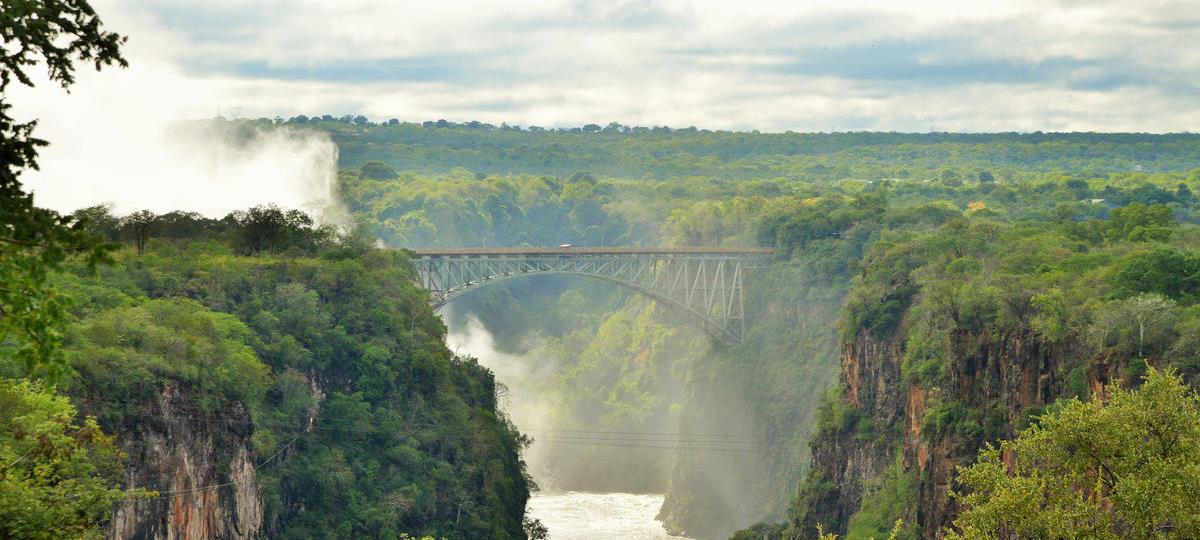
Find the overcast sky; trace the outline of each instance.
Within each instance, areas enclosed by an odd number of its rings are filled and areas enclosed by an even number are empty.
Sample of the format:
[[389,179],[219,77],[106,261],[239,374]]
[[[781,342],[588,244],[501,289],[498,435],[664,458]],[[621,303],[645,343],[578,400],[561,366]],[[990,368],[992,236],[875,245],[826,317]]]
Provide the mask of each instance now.
[[239,114],[247,117],[362,113],[373,119],[482,121],[523,125],[572,126],[590,122],[773,131],[888,130],[1005,131],[1012,130],[1189,131],[1200,125],[1200,5],[1195,1],[970,1],[872,2],[640,1],[606,2],[554,1],[391,1],[92,0],[109,27],[130,37],[126,53],[134,68],[81,80],[86,106],[92,93],[115,105],[114,87],[139,96],[130,106],[148,106],[142,96],[156,96],[155,113],[184,117]]

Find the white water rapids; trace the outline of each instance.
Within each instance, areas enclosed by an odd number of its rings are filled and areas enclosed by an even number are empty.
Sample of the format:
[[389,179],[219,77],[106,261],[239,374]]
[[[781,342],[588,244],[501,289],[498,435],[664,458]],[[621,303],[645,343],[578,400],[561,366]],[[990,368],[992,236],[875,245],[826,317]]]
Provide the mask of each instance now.
[[528,503],[527,512],[530,518],[538,519],[548,528],[550,540],[591,540],[614,539],[643,540],[687,540],[682,537],[668,535],[661,523],[654,519],[663,501],[663,495],[567,492],[563,493],[537,493]]

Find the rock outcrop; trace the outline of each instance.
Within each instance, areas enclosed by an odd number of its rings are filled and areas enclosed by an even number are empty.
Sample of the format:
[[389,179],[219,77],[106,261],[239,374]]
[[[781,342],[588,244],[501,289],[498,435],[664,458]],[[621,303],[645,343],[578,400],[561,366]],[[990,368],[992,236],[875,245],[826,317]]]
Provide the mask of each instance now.
[[192,540],[197,539],[247,539],[260,537],[263,530],[263,511],[250,441],[252,426],[249,415],[238,403],[216,415],[199,412],[189,400],[186,391],[168,383],[162,390],[157,402],[145,404],[143,408],[148,421],[138,423],[137,432],[119,434],[118,439],[129,456],[129,487],[140,487],[159,492],[159,497],[130,500],[120,504],[109,527],[107,537],[113,539]]
[[[898,458],[917,488],[906,514],[901,516],[925,538],[939,538],[959,510],[950,496],[956,467],[972,462],[985,441],[1014,435],[1030,415],[1061,396],[1066,375],[1085,352],[1070,343],[1048,345],[1030,333],[952,331],[947,339],[945,368],[937,383],[905,380],[901,373],[905,347],[895,339],[879,339],[864,332],[843,347],[840,402],[833,406],[846,408],[852,420],[819,433],[813,443],[813,466],[801,494],[804,509],[794,519],[791,529],[795,537],[808,538],[818,522],[830,530],[846,533],[851,517],[861,509],[871,487]],[[1114,370],[1094,368],[1087,373],[1088,385],[1098,386],[1110,379]],[[931,426],[938,426],[938,433],[927,433]],[[941,414],[940,418],[926,420],[931,414]]]

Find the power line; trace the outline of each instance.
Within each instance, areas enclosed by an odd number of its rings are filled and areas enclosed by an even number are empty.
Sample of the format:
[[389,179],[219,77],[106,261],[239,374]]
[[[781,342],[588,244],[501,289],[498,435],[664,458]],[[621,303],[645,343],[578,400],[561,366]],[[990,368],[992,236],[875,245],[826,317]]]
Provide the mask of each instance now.
[[[222,483],[177,490],[155,491],[159,496],[197,492],[237,485],[240,482],[234,481],[231,481]],[[256,472],[260,470],[293,444],[308,431],[305,430],[296,435],[292,440],[282,446],[273,454],[265,460],[254,467],[252,471]],[[138,497],[130,497],[123,500],[138,500]]]
[[[532,439],[533,444],[619,448],[645,450],[684,451],[730,453],[762,453],[774,447],[792,446],[783,441],[767,437],[750,437],[732,434],[586,430],[576,429],[533,429],[525,433],[541,433],[547,436]],[[420,429],[437,429],[436,425],[417,426],[413,429],[399,430],[357,425],[351,427],[345,422],[342,427],[335,425],[319,425],[311,423],[265,460],[255,466],[254,471],[260,470],[293,445],[305,434],[314,431],[330,431],[355,434],[377,434],[411,436]],[[218,416],[197,411],[175,409],[178,413],[212,424],[239,425],[254,427],[277,427],[294,428],[296,424],[259,419],[238,420],[227,416]],[[220,483],[178,490],[158,491],[159,495],[190,493],[237,485],[236,481]],[[131,401],[76,399],[90,405],[144,405],[146,401]],[[170,419],[165,413],[139,412],[132,414],[119,413],[124,417]],[[460,430],[448,431],[438,429],[438,433],[465,435],[467,431]],[[145,480],[153,475],[143,475],[129,480]]]
[[[768,437],[750,437],[732,434],[586,430],[576,429],[531,429],[524,433],[544,433],[546,437],[533,439],[533,444],[620,448],[647,450],[712,452],[725,453],[760,454],[774,447],[792,446],[783,441]],[[437,429],[436,425],[431,424],[406,430],[397,430],[363,426],[341,427],[334,425],[316,425],[310,417],[309,425],[270,456],[255,466],[252,471],[259,471],[292,446],[305,434],[314,431],[331,431],[358,434],[384,434],[410,436],[418,429]],[[174,409],[179,413],[213,424],[238,425],[254,427],[296,427],[293,423],[275,422],[263,419],[239,420],[225,416],[203,414],[198,411]],[[158,496],[198,492],[238,485],[237,480],[177,490],[157,491]],[[76,401],[90,406],[107,405],[145,405],[145,400],[102,400],[75,398]],[[118,413],[123,417],[170,419],[165,413],[138,412],[133,414]],[[128,480],[144,480],[154,475],[142,475]],[[469,432],[458,430],[448,433],[461,435]],[[131,497],[124,500],[138,500],[138,497]],[[438,433],[447,433],[444,429]]]
[[[588,436],[618,441],[625,440],[640,440],[656,442],[749,442],[769,444],[790,444],[788,441],[772,437],[760,437],[729,434],[661,432],[618,431],[569,429],[517,429],[523,434],[543,434],[549,437],[562,437],[571,438],[577,435]],[[435,424],[412,426],[406,430],[391,429],[357,425],[343,422],[340,427],[335,421],[331,426],[329,419],[322,419],[322,425],[315,425],[308,429],[315,431],[329,431],[362,434],[385,434],[410,436],[422,429],[436,429],[442,433],[462,434],[467,432],[459,430],[450,431],[442,430]],[[181,413],[213,423],[235,425],[295,428],[294,424],[263,419],[237,420],[224,416],[205,414],[192,410],[182,410]],[[145,402],[90,400],[82,399],[78,401],[94,404],[118,405],[123,404],[141,404]],[[167,418],[166,414],[139,412],[121,415],[143,418]]]

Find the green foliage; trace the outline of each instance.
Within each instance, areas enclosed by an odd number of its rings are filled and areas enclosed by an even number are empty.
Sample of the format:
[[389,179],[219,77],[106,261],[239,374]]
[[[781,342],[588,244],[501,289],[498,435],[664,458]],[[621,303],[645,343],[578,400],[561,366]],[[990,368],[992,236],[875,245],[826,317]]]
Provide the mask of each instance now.
[[125,38],[102,29],[100,20],[87,1],[40,0],[28,2],[7,2],[0,11],[0,32],[5,44],[5,53],[0,55],[0,359],[10,357],[18,360],[25,374],[44,378],[53,384],[65,373],[65,364],[59,349],[65,300],[48,285],[47,276],[61,265],[68,256],[80,253],[92,266],[105,260],[108,250],[99,240],[88,232],[83,222],[34,206],[32,194],[26,193],[19,177],[23,170],[37,168],[37,149],[48,143],[32,136],[36,122],[17,123],[10,115],[5,93],[13,80],[30,87],[34,85],[26,71],[30,66],[45,65],[51,81],[66,89],[74,82],[74,62],[81,61],[92,63],[96,69],[112,64],[127,65],[118,50]]
[[[903,520],[897,520],[888,533],[888,540],[895,540],[902,537],[901,534],[904,530],[904,524]],[[835,533],[830,532],[826,533],[822,524],[818,524],[815,526],[818,540],[838,540],[839,536]],[[875,537],[869,537],[873,540]]]
[[366,179],[375,180],[390,180],[395,179],[398,175],[396,171],[389,165],[381,161],[374,160],[364,163],[360,168],[360,176]]
[[[544,129],[539,127],[496,126],[476,121],[459,123],[444,121],[364,125],[339,119],[294,118],[286,122],[288,126],[325,131],[339,146],[342,167],[355,168],[370,160],[380,160],[400,169],[437,173],[459,167],[492,175],[514,173],[568,176],[577,171],[590,171],[592,175],[658,179],[710,175],[741,180],[795,178],[822,183],[843,178],[925,178],[936,181],[936,188],[995,186],[1032,172],[1086,171],[1104,174],[1130,171],[1134,162],[1155,171],[1188,172],[1198,162],[1194,134],[1027,133],[968,134],[956,133],[911,134],[858,132],[833,134],[732,132],[685,128],[619,126],[596,131],[577,128]],[[1155,198],[1177,198],[1176,183],[1170,183],[1159,193],[1147,193]],[[1089,194],[1071,193],[1072,201]]]
[[1064,398],[1069,398],[1073,397],[1081,399],[1087,398],[1091,391],[1087,386],[1086,375],[1086,369],[1082,366],[1077,366],[1069,371],[1064,381],[1062,394]]
[[[118,403],[134,403],[154,398],[154,381],[170,380],[185,386],[199,411],[208,414],[226,410],[235,403],[254,405],[260,403],[270,382],[270,370],[259,359],[250,346],[253,334],[249,328],[232,315],[212,312],[195,301],[178,298],[150,300],[135,306],[107,310],[87,319],[69,333],[68,349],[88,394],[95,398]],[[128,425],[123,418],[101,416],[105,426]]]
[[837,394],[829,393],[824,396],[817,414],[816,433],[820,436],[829,436],[848,433],[855,429],[858,424],[860,417],[857,408],[845,403]]
[[[414,283],[412,266],[402,252],[377,250],[349,235],[278,255],[241,256],[232,244],[208,239],[202,227],[198,237],[149,242],[141,257],[132,248],[117,253],[115,264],[92,277],[81,262],[70,268],[77,273],[55,276],[54,283],[75,298],[71,313],[76,321],[66,331],[66,350],[75,374],[64,387],[94,415],[141,454],[139,433],[160,428],[144,411],[170,388],[186,398],[183,414],[207,417],[247,410],[253,422],[250,438],[260,461],[294,439],[289,451],[258,472],[270,535],[282,538],[331,537],[394,538],[404,532],[452,538],[520,538],[523,533],[522,517],[529,484],[517,451],[526,442],[497,410],[493,376],[472,361],[456,358],[444,346],[445,330]],[[238,450],[217,432],[218,455]]]
[[904,470],[901,453],[897,452],[897,461],[877,480],[879,484],[866,490],[861,509],[850,518],[846,540],[864,540],[884,537],[909,540],[919,538],[918,531],[912,528],[904,529],[899,525],[915,503],[917,484],[910,473]]
[[237,235],[237,245],[245,254],[255,254],[261,251],[276,253],[294,247],[311,252],[324,243],[332,239],[332,231],[325,229],[313,229],[314,222],[311,217],[299,210],[283,210],[274,205],[255,206],[246,211],[231,213],[231,218],[238,224]]
[[1048,342],[1059,342],[1067,336],[1070,329],[1071,315],[1067,302],[1062,290],[1058,288],[1052,288],[1046,291],[1032,295],[1030,301],[1034,314],[1029,322],[1030,328]]
[[1178,316],[1175,302],[1156,293],[1144,293],[1133,297],[1109,302],[1099,307],[1095,316],[1092,331],[1094,342],[1097,347],[1114,351],[1124,355],[1135,355],[1139,358],[1143,358],[1148,354],[1157,354],[1165,350],[1174,338],[1174,326]]
[[144,496],[140,492],[127,494],[119,489],[124,458],[115,445],[112,437],[104,434],[93,418],[77,419],[75,409],[65,397],[59,396],[37,383],[0,379],[0,524],[0,537],[18,539],[102,538],[101,527],[110,519],[113,504],[128,496]]
[[1006,410],[999,408],[984,409],[967,406],[964,402],[948,400],[937,400],[927,408],[922,422],[921,435],[926,441],[935,442],[951,437],[957,448],[966,452],[972,451],[986,441],[994,440],[1008,431],[1008,422]]
[[1150,370],[1142,386],[1133,391],[1116,386],[1108,387],[1108,399],[1083,402],[1073,399],[1055,413],[1047,415],[1016,438],[984,450],[975,464],[958,470],[963,490],[954,494],[966,508],[947,532],[948,538],[1005,538],[1009,537],[1072,538],[1191,538],[1200,534],[1200,504],[1194,495],[1200,484],[1200,399],[1173,373]]
[[1125,298],[1144,293],[1155,293],[1172,299],[1189,303],[1194,303],[1200,299],[1200,257],[1194,256],[1169,248],[1158,248],[1148,254],[1132,257],[1113,275],[1111,296],[1118,298]]
[[901,374],[907,382],[920,382],[930,385],[941,379],[945,368],[946,360],[946,351],[949,339],[948,331],[938,328],[933,322],[924,319],[914,324],[914,328],[909,331],[905,349],[905,355],[901,365]]
[[745,529],[735,532],[730,538],[730,540],[782,540],[785,524],[779,524],[765,523],[759,522]]
[[1170,207],[1161,204],[1148,206],[1138,203],[1134,203],[1124,208],[1116,208],[1112,210],[1108,225],[1107,238],[1114,240],[1126,239],[1134,242],[1144,241],[1165,241],[1171,236],[1171,230],[1172,212]]

